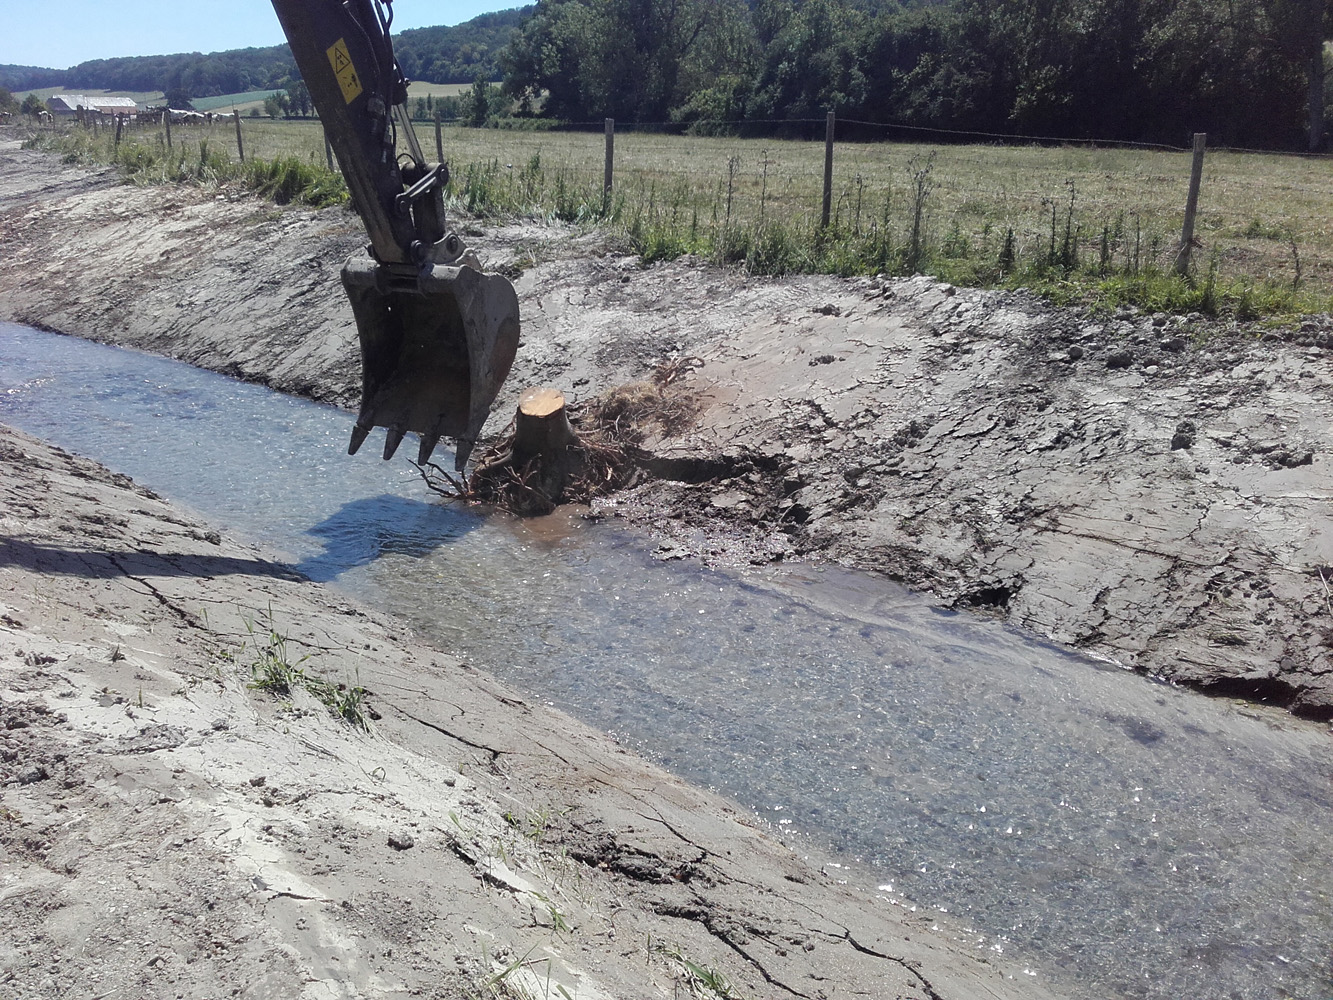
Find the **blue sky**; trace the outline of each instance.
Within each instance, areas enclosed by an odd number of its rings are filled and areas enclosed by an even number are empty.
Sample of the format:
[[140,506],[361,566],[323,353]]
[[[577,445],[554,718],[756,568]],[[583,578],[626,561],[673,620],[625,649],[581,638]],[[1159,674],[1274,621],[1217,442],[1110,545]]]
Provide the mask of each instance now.
[[[64,0],[51,6],[31,0],[5,0],[0,39],[0,63],[49,67],[62,69],[90,59],[197,51],[205,52],[277,44],[285,40],[269,0],[114,0]],[[395,0],[394,30],[443,24],[457,24],[485,12],[521,6],[526,0]]]

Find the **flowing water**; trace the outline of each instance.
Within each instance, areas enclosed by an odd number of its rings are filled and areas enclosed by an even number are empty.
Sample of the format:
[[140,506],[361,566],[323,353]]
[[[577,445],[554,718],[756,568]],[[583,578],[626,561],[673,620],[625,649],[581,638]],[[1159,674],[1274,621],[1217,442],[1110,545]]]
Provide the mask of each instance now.
[[407,462],[381,463],[370,445],[355,459],[344,455],[350,415],[150,356],[0,323],[0,421],[90,456],[195,509],[235,535],[265,542],[306,574],[406,617],[437,644],[626,741],[691,781],[716,788],[767,819],[777,831],[871,866],[886,902],[945,912],[973,947],[1020,955],[1032,972],[1084,996],[1330,1000],[1333,917],[1333,742],[1327,729],[1271,710],[1204,698],[1067,653],[991,622],[941,612],[897,587],[859,574],[799,568],[734,575],[652,560],[641,540],[607,527],[553,519],[521,524],[436,503]]

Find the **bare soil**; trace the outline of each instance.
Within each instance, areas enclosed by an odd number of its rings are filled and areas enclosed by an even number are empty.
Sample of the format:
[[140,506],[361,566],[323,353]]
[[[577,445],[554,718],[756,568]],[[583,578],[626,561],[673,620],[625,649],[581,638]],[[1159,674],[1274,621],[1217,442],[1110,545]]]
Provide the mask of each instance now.
[[[1315,718],[1333,717],[1333,476],[1330,472],[1333,318],[1316,315],[1289,329],[1123,310],[1104,316],[1051,306],[1026,294],[957,289],[924,279],[755,278],[688,259],[646,268],[606,237],[530,224],[464,226],[484,262],[515,277],[525,327],[518,360],[490,429],[498,431],[524,386],[550,384],[577,402],[647,379],[669,366],[674,390],[698,398],[697,420],[668,434],[649,426],[647,484],[599,504],[597,511],[645,527],[660,540],[659,555],[735,563],[821,558],[887,575],[932,593],[947,606],[977,609],[1125,666],[1215,693],[1267,701]],[[280,209],[224,192],[116,186],[110,176],[67,167],[10,143],[0,151],[0,318],[149,350],[318,399],[352,405],[359,390],[356,336],[337,270],[365,238],[350,212]]]

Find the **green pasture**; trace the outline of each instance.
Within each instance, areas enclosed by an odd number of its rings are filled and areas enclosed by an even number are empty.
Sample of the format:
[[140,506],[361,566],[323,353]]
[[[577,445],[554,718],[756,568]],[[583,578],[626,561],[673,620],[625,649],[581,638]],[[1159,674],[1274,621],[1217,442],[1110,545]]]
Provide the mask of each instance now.
[[[824,143],[623,133],[616,135],[614,192],[608,199],[602,193],[603,135],[444,126],[443,152],[453,174],[450,197],[455,210],[483,216],[558,219],[619,229],[648,260],[692,252],[746,265],[756,272],[930,273],[961,283],[1033,286],[1060,300],[1085,300],[1253,316],[1328,308],[1333,292],[1333,159],[1215,151],[1205,161],[1191,277],[1183,282],[1169,276],[1178,243],[1190,168],[1190,153],[1115,149],[841,142],[836,146],[830,227],[820,228]],[[243,120],[247,157],[290,157],[316,168],[324,163],[323,133],[318,121]],[[208,140],[211,151],[235,155],[235,134],[230,122],[176,129],[178,141]],[[435,126],[420,123],[417,136],[428,156],[435,156]]]
[[408,88],[410,107],[416,99],[429,96],[433,98],[446,97],[456,97],[472,89],[472,83],[455,83],[443,84],[411,81]]
[[195,109],[202,111],[220,111],[229,112],[235,109],[246,115],[251,107],[258,107],[262,109],[266,98],[284,92],[280,89],[269,89],[203,98],[195,98],[191,102]]

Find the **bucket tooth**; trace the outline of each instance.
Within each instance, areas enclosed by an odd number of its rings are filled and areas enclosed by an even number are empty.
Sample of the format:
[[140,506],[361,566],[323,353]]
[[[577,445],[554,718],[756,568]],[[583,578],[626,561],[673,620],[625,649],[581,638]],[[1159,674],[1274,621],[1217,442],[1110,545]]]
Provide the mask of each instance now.
[[462,473],[465,469],[467,460],[475,444],[475,440],[464,437],[460,437],[456,440],[455,453],[455,470]]
[[388,460],[392,458],[404,438],[405,432],[397,428],[388,428],[386,435],[383,456],[384,460]]
[[353,428],[348,449],[348,455],[355,455],[368,436],[370,428],[357,424]]
[[428,462],[434,449],[439,441],[440,435],[436,434],[422,434],[420,437],[420,442],[417,461],[417,465],[423,465]]

